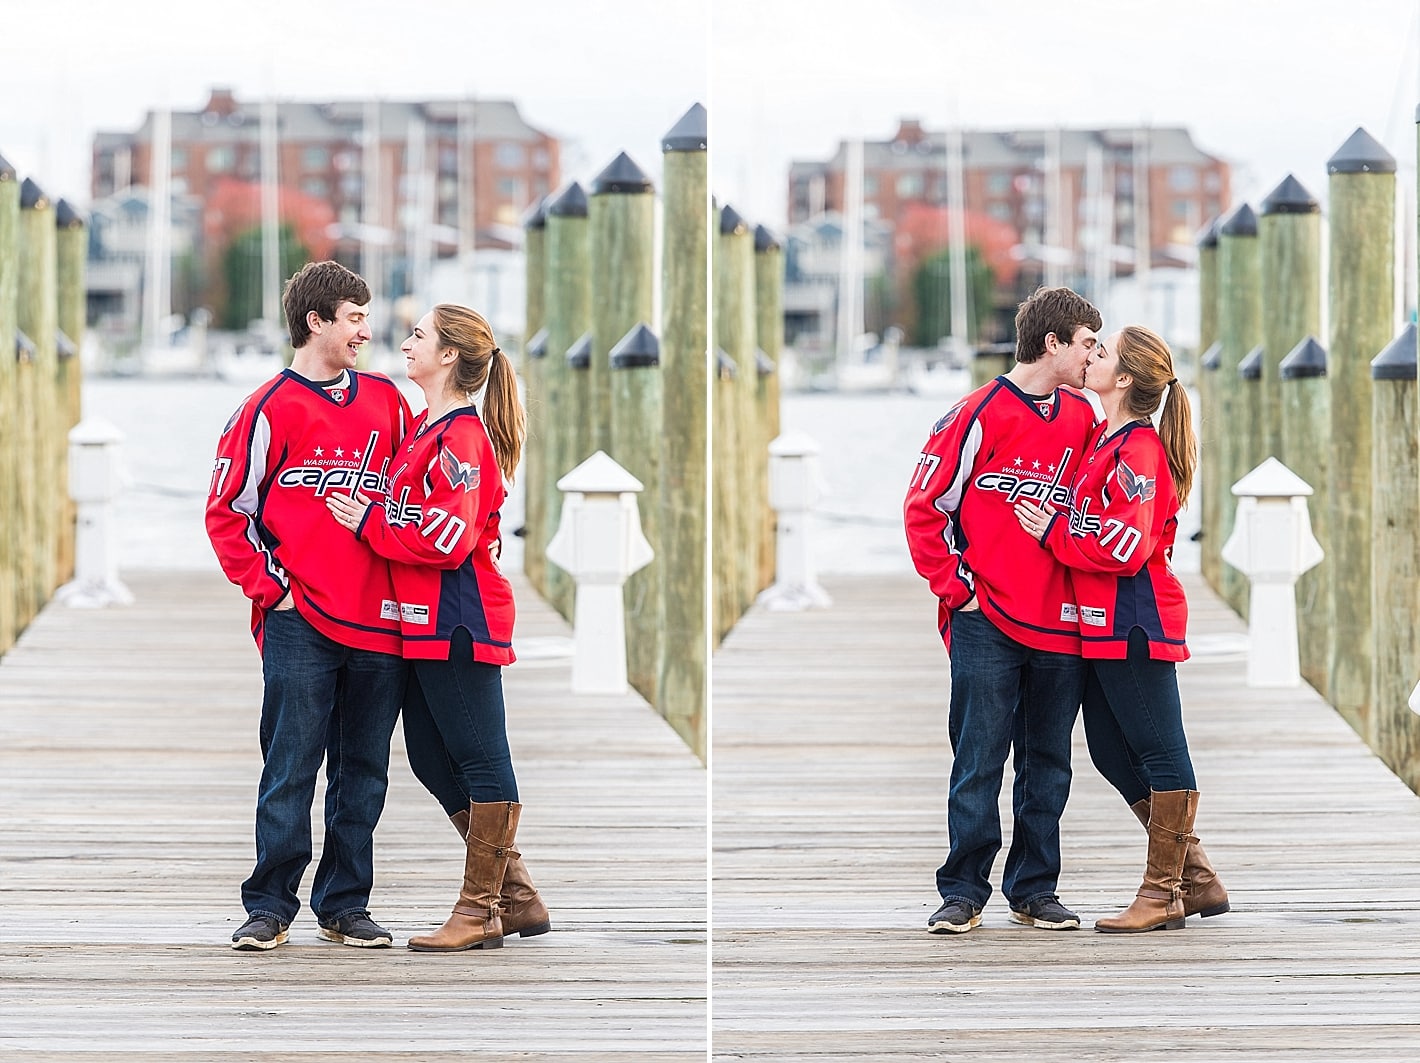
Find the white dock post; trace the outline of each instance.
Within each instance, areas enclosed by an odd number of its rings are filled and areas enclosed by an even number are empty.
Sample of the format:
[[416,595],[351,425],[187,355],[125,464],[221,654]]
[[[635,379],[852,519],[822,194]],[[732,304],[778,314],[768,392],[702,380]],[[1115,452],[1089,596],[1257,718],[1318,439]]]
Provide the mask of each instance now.
[[119,452],[124,436],[114,425],[100,418],[87,418],[68,432],[69,494],[77,506],[74,579],[57,590],[54,598],[73,608],[100,608],[113,604],[132,604],[133,596],[117,576],[113,527],[113,502],[120,490]]

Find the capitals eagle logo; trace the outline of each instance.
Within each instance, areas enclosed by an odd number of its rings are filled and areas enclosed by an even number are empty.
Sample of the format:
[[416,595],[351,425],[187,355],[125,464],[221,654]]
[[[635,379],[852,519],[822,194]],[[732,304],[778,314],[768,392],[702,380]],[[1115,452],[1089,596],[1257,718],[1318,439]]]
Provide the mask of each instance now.
[[1137,502],[1147,502],[1155,497],[1156,479],[1137,475],[1126,463],[1121,460],[1116,471],[1116,478],[1125,495],[1126,499]]
[[480,467],[467,462],[462,462],[449,450],[442,450],[440,460],[441,467],[449,481],[451,488],[463,487],[466,491],[478,488],[480,481]]

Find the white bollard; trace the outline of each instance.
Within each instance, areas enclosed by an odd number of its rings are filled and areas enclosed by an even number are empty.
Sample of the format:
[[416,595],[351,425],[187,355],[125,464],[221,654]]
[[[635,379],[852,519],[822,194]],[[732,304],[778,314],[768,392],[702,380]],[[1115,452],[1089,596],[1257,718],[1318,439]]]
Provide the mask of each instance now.
[[69,493],[77,508],[74,579],[57,590],[55,597],[70,607],[100,608],[113,604],[131,604],[134,597],[117,576],[113,528],[113,503],[119,488],[119,449],[124,437],[116,427],[103,419],[87,418],[68,432]]
[[812,553],[810,530],[810,515],[821,494],[817,462],[819,448],[815,440],[803,432],[789,432],[779,436],[769,446],[769,501],[777,516],[775,583],[759,596],[759,603],[771,611],[798,611],[832,606],[831,598],[818,583]]
[[1300,685],[1295,585],[1299,576],[1321,562],[1325,554],[1311,531],[1307,499],[1314,490],[1274,457],[1270,457],[1234,484],[1231,493],[1239,499],[1233,533],[1222,548],[1221,558],[1250,578],[1248,687],[1291,687]]
[[572,687],[573,693],[620,694],[628,691],[623,586],[628,577],[649,563],[655,554],[642,532],[636,495],[644,485],[600,449],[556,482],[564,497],[559,527],[546,548],[546,558],[566,570],[576,581],[574,619]]

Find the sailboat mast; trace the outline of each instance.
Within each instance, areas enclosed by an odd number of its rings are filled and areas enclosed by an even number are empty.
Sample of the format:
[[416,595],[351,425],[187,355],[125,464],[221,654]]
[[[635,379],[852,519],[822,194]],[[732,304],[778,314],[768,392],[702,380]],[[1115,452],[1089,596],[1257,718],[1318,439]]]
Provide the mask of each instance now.
[[863,143],[860,138],[846,141],[841,245],[836,346],[837,363],[840,367],[854,363],[856,339],[862,330],[863,242]]
[[146,239],[146,268],[142,328],[142,345],[147,348],[157,347],[171,310],[170,302],[171,256],[170,235],[171,113],[165,105],[153,113],[152,143],[149,164],[149,196]]
[[279,179],[277,112],[274,98],[268,95],[262,102],[260,110],[261,226],[261,266],[262,320],[267,337],[280,336],[281,329],[278,197]]
[[967,288],[964,169],[964,136],[960,125],[955,125],[947,130],[946,143],[950,307],[950,346],[954,357],[963,358],[970,342],[969,302]]

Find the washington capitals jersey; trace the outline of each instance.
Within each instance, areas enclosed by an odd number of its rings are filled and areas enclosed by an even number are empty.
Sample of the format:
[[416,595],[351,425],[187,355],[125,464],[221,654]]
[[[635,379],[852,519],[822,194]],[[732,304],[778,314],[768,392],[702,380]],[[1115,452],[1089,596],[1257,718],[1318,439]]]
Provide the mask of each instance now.
[[1053,556],[1069,567],[1078,613],[1083,657],[1126,658],[1129,632],[1140,626],[1149,639],[1150,658],[1177,661],[1189,658],[1185,642],[1187,603],[1181,584],[1169,564],[1177,530],[1179,504],[1162,442],[1149,421],[1134,421],[1106,438],[1107,425],[1097,427],[1076,477],[1068,520],[1063,513],[1053,518],[1041,542]]
[[396,654],[400,652],[398,613],[388,564],[335,523],[324,502],[328,492],[358,490],[384,497],[394,452],[410,420],[409,406],[391,381],[381,374],[348,372],[348,387],[327,389],[287,369],[249,396],[230,419],[220,438],[206,509],[206,529],[223,570],[253,603],[253,634],[261,646],[265,613],[290,591],[294,605],[314,628],[341,645]]
[[997,628],[1021,644],[1043,650],[1078,654],[1080,642],[1073,597],[1064,567],[1020,528],[1013,509],[1020,498],[1068,506],[1069,486],[1094,420],[1093,408],[1080,392],[1063,386],[1045,398],[1028,396],[1003,375],[973,391],[936,423],[918,460],[903,507],[908,547],[915,566],[939,600],[939,630],[950,650],[950,615],[973,598]]
[[462,626],[471,634],[474,660],[498,665],[513,663],[512,637],[515,609],[511,586],[496,564],[501,545],[499,511],[506,494],[501,471],[484,425],[472,407],[460,407],[427,424],[427,411],[420,416],[396,458],[390,493],[383,505],[369,506],[357,533],[390,562],[398,603],[405,658],[446,661],[453,633]]

